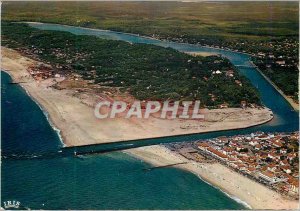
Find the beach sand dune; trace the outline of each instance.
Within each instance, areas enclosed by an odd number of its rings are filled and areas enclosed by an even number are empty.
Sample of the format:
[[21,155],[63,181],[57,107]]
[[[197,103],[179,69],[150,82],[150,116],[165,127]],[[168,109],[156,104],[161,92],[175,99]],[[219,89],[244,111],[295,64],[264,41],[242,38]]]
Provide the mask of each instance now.
[[156,145],[150,146],[126,150],[124,152],[128,153],[153,165],[154,166],[160,166],[185,162],[188,163],[176,165],[177,168],[183,169],[191,172],[211,184],[229,194],[231,197],[240,199],[253,209],[270,209],[274,210],[287,209],[297,209],[299,205],[298,201],[285,198],[278,193],[246,177],[241,175],[234,171],[219,163],[199,163],[191,161],[176,153],[171,151],[165,147],[160,145]]
[[93,102],[97,97],[92,94],[83,92],[79,95],[74,89],[66,89],[60,90],[50,87],[55,81],[64,80],[64,78],[58,78],[39,81],[35,81],[27,71],[30,66],[38,65],[38,62],[21,55],[17,51],[2,47],[2,57],[1,59],[2,69],[10,74],[15,81],[20,81],[27,82],[21,84],[30,95],[49,115],[50,120],[60,131],[66,146],[74,146],[105,143],[138,139],[149,138],[214,131],[236,129],[250,127],[270,121],[273,117],[272,112],[267,108],[249,108],[245,109],[239,108],[215,109],[205,111],[205,121],[175,119],[175,120],[160,119],[153,116],[148,119],[138,119],[134,118],[130,119],[121,118],[107,119],[97,119],[94,115],[94,109]]
[[[17,82],[22,80],[22,86],[30,95],[49,115],[49,119],[60,131],[66,146],[74,146],[122,141],[137,139],[196,133],[243,128],[249,127],[267,122],[273,118],[273,114],[268,108],[254,109],[249,109],[234,108],[207,110],[205,112],[206,117],[205,121],[185,120],[165,120],[153,117],[146,119],[128,119],[120,118],[99,120],[94,115],[93,103],[95,96],[89,93],[83,93],[79,95],[74,89],[66,89],[60,90],[50,87],[58,81],[65,81],[64,77],[37,81],[33,79],[27,70],[30,66],[34,66],[40,63],[21,55],[16,51],[2,47],[1,68],[12,76],[13,80]],[[190,171],[232,195],[237,197],[246,202],[253,208],[262,209],[289,209],[297,207],[297,203],[292,202],[282,198],[283,197],[265,187],[240,175],[217,163],[211,164],[203,164],[188,162],[177,167]],[[170,164],[186,161],[183,157],[173,154],[165,148],[160,146],[144,147],[125,151],[156,166]]]

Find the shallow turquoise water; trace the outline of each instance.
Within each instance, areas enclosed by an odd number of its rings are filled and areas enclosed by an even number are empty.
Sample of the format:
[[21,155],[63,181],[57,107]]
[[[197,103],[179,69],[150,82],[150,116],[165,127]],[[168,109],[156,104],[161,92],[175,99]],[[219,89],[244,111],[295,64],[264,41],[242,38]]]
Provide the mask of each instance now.
[[[56,133],[49,125],[45,116],[39,108],[18,85],[6,85],[10,79],[7,74],[2,73],[2,97],[1,101],[2,117],[2,154],[32,155],[25,159],[2,159],[2,201],[9,200],[19,200],[24,207],[29,207],[33,209],[240,209],[245,208],[218,190],[200,180],[193,174],[173,168],[160,169],[148,172],[141,171],[149,165],[133,158],[123,153],[112,153],[93,156],[89,156],[82,160],[68,156],[60,157],[58,152],[61,144]],[[261,95],[262,102],[274,112],[275,116],[274,120],[266,124],[242,130],[228,131],[155,139],[150,139],[137,142],[128,142],[134,146],[139,146],[165,142],[183,141],[227,135],[244,134],[256,131],[291,131],[298,130],[298,113],[293,111],[289,104],[280,95],[253,67],[239,67],[240,71],[257,87]],[[50,24],[30,24],[41,29],[69,31],[76,34],[86,34],[132,42],[154,44],[177,49],[183,51],[199,51],[220,53],[227,57],[236,65],[249,65],[249,59],[247,55],[185,44],[172,43],[149,39],[132,35],[100,30],[94,30]],[[50,152],[49,156],[44,156],[38,159],[33,156]],[[97,150],[96,145],[82,150]],[[125,144],[113,144],[109,147],[121,147]]]

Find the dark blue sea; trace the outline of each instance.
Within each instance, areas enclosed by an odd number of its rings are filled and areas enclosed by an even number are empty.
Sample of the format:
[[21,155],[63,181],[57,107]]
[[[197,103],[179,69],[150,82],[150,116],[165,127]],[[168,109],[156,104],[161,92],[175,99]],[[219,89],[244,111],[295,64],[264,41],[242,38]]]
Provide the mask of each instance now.
[[61,144],[59,137],[56,132],[49,124],[45,115],[39,107],[20,86],[7,84],[12,80],[8,74],[1,72],[1,112],[2,134],[1,201],[16,200],[21,202],[22,210],[27,208],[34,209],[241,209],[245,207],[238,203],[217,189],[207,184],[191,173],[173,168],[158,169],[146,172],[142,169],[151,166],[122,152],[116,152],[99,155],[87,156],[83,159],[79,159],[72,156],[59,156]]
[[[142,170],[150,165],[121,152],[115,152],[97,155],[88,155],[83,159],[73,158],[72,153],[66,154],[61,150],[62,144],[57,132],[52,128],[47,120],[46,115],[19,85],[12,85],[8,84],[11,79],[8,74],[1,72],[1,88],[2,164],[1,169],[2,177],[1,198],[2,202],[8,200],[17,200],[21,202],[22,208],[39,209],[244,209],[245,207],[219,190],[201,180],[196,176],[188,172],[173,168],[164,168],[146,172]],[[137,142],[127,142],[133,146],[138,146],[180,141],[185,141],[210,138],[225,135],[245,134],[257,131],[276,132],[293,131],[298,130],[299,113],[295,112],[285,100],[249,63],[249,56],[242,54],[226,51],[185,44],[172,43],[145,38],[132,35],[100,30],[95,30],[50,24],[31,24],[32,26],[46,30],[58,30],[67,31],[77,34],[93,35],[105,38],[122,40],[131,42],[145,43],[174,48],[181,51],[196,51],[220,53],[229,58],[234,65],[244,65],[239,67],[240,72],[248,78],[259,91],[263,103],[274,112],[275,117],[270,123],[246,129],[154,139],[149,139]],[[97,149],[97,146],[86,147],[86,150]]]

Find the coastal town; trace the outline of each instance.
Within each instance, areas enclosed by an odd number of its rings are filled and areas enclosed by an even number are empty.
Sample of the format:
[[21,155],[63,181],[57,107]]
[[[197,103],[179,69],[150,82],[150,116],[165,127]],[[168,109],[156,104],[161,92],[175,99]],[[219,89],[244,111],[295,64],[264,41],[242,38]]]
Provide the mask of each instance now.
[[292,98],[295,103],[298,103],[298,86],[299,62],[298,52],[299,46],[298,40],[294,38],[288,38],[269,40],[263,40],[259,41],[253,40],[228,41],[204,39],[199,39],[185,35],[179,35],[178,37],[166,36],[161,36],[153,33],[152,38],[184,43],[191,43],[211,48],[220,49],[228,51],[238,52],[247,54],[251,56],[251,60],[256,67],[258,68],[273,81],[275,85],[279,87],[284,93]]
[[299,37],[299,1],[225,1],[124,0],[120,1],[75,1],[71,3],[63,1],[1,1],[1,174],[1,209],[48,210],[299,210]]
[[269,133],[257,132],[247,135],[238,135],[230,137],[221,137],[205,140],[189,142],[165,144],[168,149],[196,163],[212,163],[217,162],[231,169],[248,178],[266,186],[271,189],[283,195],[296,199],[298,199],[299,191],[299,155],[298,151],[299,141],[299,132],[287,133]]

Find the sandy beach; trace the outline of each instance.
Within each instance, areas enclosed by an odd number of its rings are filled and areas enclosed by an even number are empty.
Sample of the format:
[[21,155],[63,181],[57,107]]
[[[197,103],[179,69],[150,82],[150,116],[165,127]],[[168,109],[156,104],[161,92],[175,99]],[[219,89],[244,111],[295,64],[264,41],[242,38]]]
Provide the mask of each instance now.
[[[66,146],[74,146],[121,141],[185,134],[244,128],[264,123],[269,121],[273,118],[273,114],[268,108],[254,109],[231,108],[221,109],[205,110],[205,121],[187,120],[182,120],[178,119],[172,120],[162,119],[151,117],[148,119],[128,119],[120,118],[99,120],[94,115],[94,104],[98,96],[87,92],[78,93],[75,89],[64,89],[60,90],[50,87],[54,84],[65,82],[66,78],[60,77],[37,81],[28,72],[29,67],[36,66],[42,63],[26,57],[13,50],[2,47],[1,69],[9,73],[15,82],[22,82],[21,85],[36,102],[49,114],[49,118],[52,124],[61,131],[61,135]],[[232,196],[240,199],[255,209],[293,209],[297,207],[297,202],[285,199],[280,195],[273,191],[217,163],[212,164],[191,162],[161,146],[151,146],[128,150],[124,151],[155,166],[178,163],[179,162],[189,162],[176,167],[192,172]]]
[[150,146],[126,150],[124,152],[128,153],[153,165],[154,166],[160,166],[184,162],[188,163],[176,165],[177,168],[183,169],[189,171],[198,176],[205,181],[220,189],[228,194],[233,198],[237,198],[241,200],[253,209],[273,209],[277,210],[284,209],[297,209],[299,205],[298,201],[287,199],[281,195],[254,181],[244,176],[243,176],[221,164],[217,163],[199,163],[188,160],[182,156],[169,150],[165,147],[160,145],[156,145]]
[[53,84],[65,81],[65,78],[51,78],[40,81],[35,81],[27,71],[30,66],[38,65],[40,63],[21,55],[16,51],[2,47],[2,60],[1,62],[3,70],[10,74],[15,82],[26,82],[20,84],[30,95],[49,115],[50,120],[57,129],[61,130],[61,135],[66,146],[74,146],[122,141],[138,139],[159,137],[176,135],[198,133],[213,131],[236,129],[250,127],[270,121],[273,117],[272,112],[267,108],[256,109],[249,108],[245,109],[239,108],[215,109],[203,111],[205,116],[205,121],[176,119],[172,120],[151,117],[148,119],[137,119],[133,118],[129,119],[122,118],[106,119],[97,119],[94,115],[94,108],[95,104],[98,99],[98,95],[87,93],[82,93],[78,94],[76,90],[70,89],[59,90],[51,87]]

